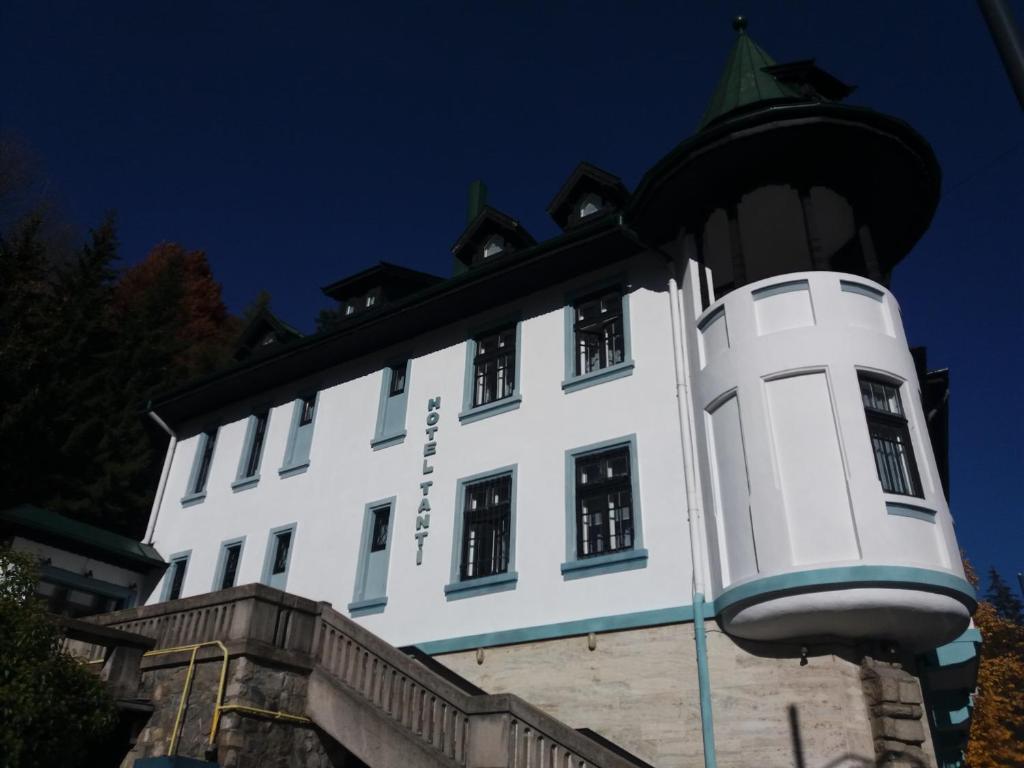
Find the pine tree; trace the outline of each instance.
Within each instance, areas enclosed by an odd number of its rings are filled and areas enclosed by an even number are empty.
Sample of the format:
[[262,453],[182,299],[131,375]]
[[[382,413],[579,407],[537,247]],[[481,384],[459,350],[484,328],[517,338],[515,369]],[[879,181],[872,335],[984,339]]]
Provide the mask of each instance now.
[[31,494],[38,464],[47,453],[47,406],[41,395],[52,373],[51,325],[47,310],[52,301],[52,290],[47,278],[49,266],[40,236],[41,222],[37,219],[29,219],[8,237],[0,238],[0,467],[4,467],[4,476],[0,486],[0,508],[22,501]]
[[1019,625],[1024,625],[1024,605],[994,567],[990,567],[989,573],[990,585],[986,597],[987,601],[992,605],[999,616]]

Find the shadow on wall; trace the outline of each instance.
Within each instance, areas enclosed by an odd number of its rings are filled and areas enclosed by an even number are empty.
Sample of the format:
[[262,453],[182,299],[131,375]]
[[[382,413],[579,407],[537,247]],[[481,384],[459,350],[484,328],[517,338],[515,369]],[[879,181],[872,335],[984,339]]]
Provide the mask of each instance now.
[[[787,707],[793,754],[793,762],[794,768],[808,768],[804,753],[803,742],[801,735],[798,708],[792,704]],[[829,762],[813,768],[873,768],[880,763],[873,759],[868,759],[852,753],[847,753],[837,757]],[[928,768],[927,763],[911,756],[902,755],[900,764],[922,768]]]

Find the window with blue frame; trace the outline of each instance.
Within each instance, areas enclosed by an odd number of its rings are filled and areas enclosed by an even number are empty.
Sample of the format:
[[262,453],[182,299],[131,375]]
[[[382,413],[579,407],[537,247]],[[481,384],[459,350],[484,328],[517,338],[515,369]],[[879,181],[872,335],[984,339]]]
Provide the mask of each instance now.
[[244,540],[244,538],[224,542],[222,545],[215,577],[214,590],[227,589],[236,585]]
[[641,547],[641,533],[637,484],[636,436],[618,439],[568,451],[566,455],[567,490],[566,517],[566,541],[567,559],[561,571],[569,577],[613,570],[640,567],[646,562],[647,551]]
[[269,535],[263,573],[263,583],[277,589],[284,590],[286,585],[293,549],[296,524],[292,524],[271,530]]
[[516,322],[476,335],[467,342],[467,358],[463,410],[459,415],[460,421],[472,421],[485,416],[517,408],[522,400],[520,390],[521,322]]
[[602,289],[574,299],[566,306],[565,335],[565,379],[562,386],[567,391],[628,375],[634,366],[631,358],[628,297],[619,286]]
[[389,551],[392,528],[391,522],[395,503],[395,497],[366,504],[353,600],[347,607],[352,615],[363,615],[382,611],[387,602],[386,594],[389,563]]
[[283,464],[279,471],[279,475],[286,476],[302,472],[308,467],[318,398],[318,394],[311,394],[297,399],[294,404],[292,420]]
[[516,466],[512,466],[460,480],[457,487],[457,506],[453,548],[452,582],[444,588],[450,598],[514,587],[517,577],[515,570]]
[[164,585],[162,595],[162,601],[175,600],[181,598],[189,559],[190,552],[184,552],[172,556],[169,560],[170,564],[164,578]]
[[187,491],[182,500],[183,504],[193,503],[201,500],[205,497],[208,480],[212,465],[218,430],[214,428],[203,432],[197,441],[196,452],[191,472]]
[[375,449],[382,448],[401,443],[406,435],[405,427],[408,395],[409,375],[409,361],[404,361],[385,368],[382,373],[382,384],[375,433],[370,445]]
[[236,489],[253,485],[259,480],[259,473],[263,450],[269,419],[269,410],[260,410],[249,417],[236,479],[232,486]]

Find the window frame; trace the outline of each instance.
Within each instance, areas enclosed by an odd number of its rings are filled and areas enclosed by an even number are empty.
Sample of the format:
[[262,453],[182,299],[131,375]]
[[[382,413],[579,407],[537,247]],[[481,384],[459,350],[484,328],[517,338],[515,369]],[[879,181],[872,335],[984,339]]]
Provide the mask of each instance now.
[[[864,416],[868,435],[868,446],[881,490],[885,495],[924,500],[925,496],[924,486],[915,448],[915,442],[911,427],[911,421],[906,404],[908,400],[905,396],[906,382],[890,375],[868,370],[857,370],[857,391]],[[882,469],[875,446],[876,430],[890,430],[905,438],[906,476],[900,476],[907,487],[907,492],[887,488],[882,476]],[[898,414],[869,407],[864,401],[864,395],[861,386],[865,381],[893,389],[900,410]]]
[[[238,576],[240,572],[246,537],[242,536],[222,541],[220,546],[218,558],[214,574],[214,578],[211,589],[211,593],[238,586]],[[224,587],[222,583],[225,573],[227,565],[228,549],[236,545],[239,547],[238,562],[236,566],[236,570],[234,582],[230,587]]]
[[[117,610],[135,607],[138,601],[137,589],[116,584],[54,566],[51,564],[41,563],[39,569],[39,581],[37,587],[44,582],[54,587],[69,591],[73,590],[87,593],[95,597],[122,603],[121,608],[113,608]],[[41,596],[37,590],[36,594],[49,601],[50,596]],[[90,614],[79,614],[84,616],[106,611],[95,611]]]
[[[257,407],[247,419],[246,429],[235,479],[231,486],[234,491],[239,491],[257,485],[261,475],[260,471],[265,454],[270,425],[270,420],[272,409],[267,405],[266,407]],[[260,416],[264,418],[263,432],[254,472],[250,475],[245,474],[251,461]]]
[[[299,395],[293,402],[293,412],[282,465],[278,470],[279,476],[283,478],[303,473],[308,469],[310,462],[310,457],[319,407],[319,401],[321,392],[318,390],[310,394]],[[299,430],[309,426],[309,439],[303,456],[296,455]],[[304,415],[305,405],[308,400],[313,400],[311,420],[305,424],[301,423]]]
[[[399,360],[394,360],[382,368],[381,385],[374,435],[370,443],[372,450],[378,450],[403,443],[407,435],[406,420],[411,377],[412,357],[408,356]],[[405,368],[405,379],[403,392],[395,394],[391,393],[395,369],[404,364]],[[401,422],[402,428],[398,430],[388,430],[388,422],[393,419]]]
[[[444,588],[446,599],[452,600],[484,594],[515,589],[518,578],[516,567],[517,509],[518,464],[513,464],[458,479],[456,485],[450,581]],[[465,526],[465,500],[466,490],[469,486],[506,476],[510,476],[509,519],[509,545],[506,572],[461,580],[463,541]]]
[[[523,322],[520,316],[490,323],[474,332],[469,334],[465,343],[466,351],[462,411],[457,415],[462,424],[469,423],[498,414],[518,409],[522,402],[523,371],[521,363],[522,357],[522,330]],[[514,353],[514,381],[512,394],[497,400],[474,406],[476,352],[478,339],[506,330],[514,327],[515,348]]]
[[[347,607],[350,615],[364,615],[382,612],[387,604],[387,586],[390,567],[391,547],[394,535],[397,501],[397,496],[392,496],[367,503],[364,508],[356,575],[352,600]],[[375,512],[385,507],[390,508],[390,519],[387,534],[387,542],[384,548],[386,564],[384,583],[384,593],[380,595],[366,595],[367,570],[369,565],[369,557],[372,552],[371,535],[375,521]]]
[[[185,493],[181,500],[182,506],[190,506],[205,500],[213,467],[219,433],[219,425],[206,428],[199,435]],[[196,487],[203,471],[202,465],[206,459],[208,446],[209,448],[209,460],[205,468],[205,475],[201,489]]]
[[[560,565],[564,580],[647,567],[648,550],[644,547],[637,440],[636,433],[575,448],[565,451],[566,521],[566,560]],[[579,556],[577,550],[577,508],[576,466],[578,459],[591,455],[608,452],[623,447],[629,448],[629,456],[632,523],[633,521],[632,547],[605,554]]]
[[287,524],[273,528],[268,532],[265,556],[261,576],[261,583],[269,587],[272,576],[273,560],[276,554],[276,544],[279,536],[286,532],[291,534],[288,555],[283,574],[284,585],[280,589],[284,591],[290,572],[291,565],[294,558],[296,538],[297,522]]
[[[632,354],[630,310],[630,284],[623,275],[602,282],[585,286],[567,293],[565,297],[564,318],[564,353],[565,357],[564,378],[561,385],[563,392],[568,393],[609,381],[626,377],[632,374],[635,364]],[[592,371],[580,374],[576,373],[577,350],[576,337],[576,314],[578,306],[590,299],[595,298],[616,289],[621,297],[621,314],[623,345],[623,361]]]
[[[161,592],[161,602],[167,602],[173,599],[180,599],[185,591],[186,582],[192,550],[190,549],[171,555],[168,559],[168,566],[163,578],[163,584]],[[174,578],[176,571],[176,567],[179,563],[182,564],[183,573],[179,593],[176,597],[171,597]]]

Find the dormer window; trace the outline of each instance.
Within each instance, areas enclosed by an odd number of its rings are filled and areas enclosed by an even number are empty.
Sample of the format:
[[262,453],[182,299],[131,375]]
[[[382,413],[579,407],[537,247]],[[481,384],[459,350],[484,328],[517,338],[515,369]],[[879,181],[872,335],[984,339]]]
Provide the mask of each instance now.
[[355,311],[355,307],[352,303],[348,303],[345,307],[344,312],[346,316],[352,315]]
[[581,220],[602,210],[605,204],[603,199],[595,193],[589,193],[581,198],[578,205],[578,215]]
[[371,294],[366,296],[365,304],[366,308],[372,307],[375,303],[375,299],[376,299],[375,295]]
[[499,235],[492,235],[486,242],[483,248],[482,255],[484,259],[486,259],[501,253],[505,250],[505,239]]

